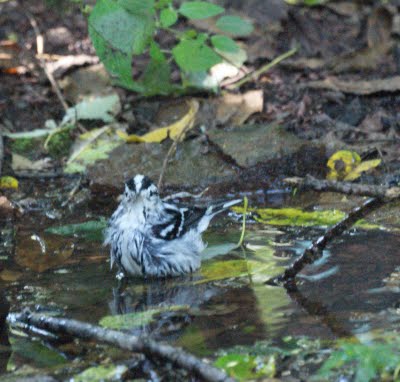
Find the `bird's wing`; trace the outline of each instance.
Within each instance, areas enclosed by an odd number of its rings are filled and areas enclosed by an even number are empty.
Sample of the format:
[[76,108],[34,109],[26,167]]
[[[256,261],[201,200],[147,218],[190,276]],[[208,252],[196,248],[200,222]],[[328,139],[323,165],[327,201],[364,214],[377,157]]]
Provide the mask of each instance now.
[[154,237],[164,240],[172,240],[178,238],[184,234],[190,229],[192,228],[199,222],[206,212],[207,208],[193,207],[186,207],[169,204],[165,204],[164,217],[164,221],[159,224],[153,225],[152,229]]

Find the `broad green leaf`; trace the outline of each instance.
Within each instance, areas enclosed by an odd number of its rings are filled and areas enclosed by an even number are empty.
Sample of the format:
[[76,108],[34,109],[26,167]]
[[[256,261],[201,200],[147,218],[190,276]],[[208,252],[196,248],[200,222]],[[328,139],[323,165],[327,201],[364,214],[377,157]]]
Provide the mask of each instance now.
[[17,364],[20,364],[22,358],[26,363],[33,362],[35,366],[40,368],[53,367],[67,363],[67,359],[53,348],[45,346],[41,341],[33,340],[28,338],[10,337],[12,354],[7,366],[9,369],[17,360]]
[[163,9],[160,13],[160,22],[162,27],[167,28],[175,24],[178,19],[178,15],[176,11],[174,9],[170,8],[165,8],[167,9]]
[[215,48],[221,51],[230,53],[234,53],[239,51],[240,49],[239,47],[234,40],[227,36],[221,35],[215,35],[211,37],[211,42],[214,47]]
[[107,223],[106,219],[102,218],[99,220],[94,220],[81,223],[73,224],[69,224],[61,226],[46,228],[45,232],[58,235],[64,236],[68,236],[79,237],[91,240],[98,241],[102,241],[103,237],[103,230],[107,227]]
[[180,42],[173,48],[172,52],[175,60],[179,67],[183,70],[187,72],[198,72],[207,70],[222,61],[221,57],[217,54],[209,47],[199,40],[184,40]]
[[120,381],[124,379],[123,376],[127,373],[128,369],[125,365],[101,365],[99,366],[91,367],[78,374],[74,376],[71,380],[75,382],[93,382],[116,381]]
[[165,95],[170,93],[174,88],[170,81],[170,68],[169,64],[166,59],[164,54],[156,43],[152,40],[150,47],[150,51],[149,51],[151,60],[146,69],[143,75],[140,80],[143,85],[143,93],[148,96],[158,94]]
[[234,36],[247,36],[251,34],[253,30],[253,26],[251,22],[244,19],[238,16],[222,16],[216,23],[216,27],[222,31]]
[[155,13],[154,8],[154,0],[118,0],[118,4],[131,13],[136,14],[152,15]]
[[98,0],[89,18],[89,33],[97,54],[118,85],[123,86],[129,89],[140,92],[142,90],[141,86],[135,83],[132,78],[131,61],[133,54],[142,54],[148,46],[155,29],[154,20],[152,14],[134,13],[133,9],[129,11],[125,9],[122,5],[112,0]]
[[202,19],[212,17],[224,12],[224,8],[214,4],[208,2],[202,1],[189,1],[187,2],[183,2],[179,9],[179,13],[186,17],[190,19]]

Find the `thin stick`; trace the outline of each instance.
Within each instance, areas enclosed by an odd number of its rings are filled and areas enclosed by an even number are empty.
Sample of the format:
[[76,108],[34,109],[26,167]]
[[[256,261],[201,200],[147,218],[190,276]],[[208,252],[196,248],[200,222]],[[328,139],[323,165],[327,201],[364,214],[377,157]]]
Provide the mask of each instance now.
[[373,197],[384,199],[387,201],[391,201],[400,198],[400,187],[387,187],[383,186],[359,184],[348,182],[343,182],[317,179],[309,175],[304,178],[295,177],[283,179],[285,183],[301,187],[310,188],[316,191],[326,191],[337,192],[349,195],[355,195]]
[[321,236],[313,242],[311,246],[305,250],[301,256],[288,268],[287,268],[283,274],[268,281],[265,284],[276,285],[284,284],[287,289],[296,282],[294,280],[296,276],[306,265],[314,262],[322,256],[322,251],[327,245],[327,244],[347,230],[358,221],[385,204],[384,200],[377,198],[371,198],[361,205],[352,210],[347,217],[326,231],[324,235]]
[[240,238],[237,244],[237,247],[241,247],[243,244],[245,235],[246,223],[246,219],[248,204],[248,198],[245,196],[243,200],[244,201],[243,212],[242,229]]
[[[37,23],[35,19],[32,14],[25,10],[25,14],[29,21],[34,31],[36,38],[37,53],[36,55],[43,70],[46,76],[50,83],[52,88],[63,108],[66,113],[68,109],[68,105],[63,96],[60,88],[57,82],[52,73],[48,70],[47,65],[44,59],[45,55],[44,54],[44,38],[40,31]],[[82,133],[87,131],[77,120],[76,125]]]
[[93,340],[115,346],[129,351],[142,353],[152,359],[156,358],[170,362],[191,372],[203,379],[210,382],[235,382],[224,371],[204,362],[196,357],[178,348],[163,344],[147,338],[142,338],[119,331],[107,329],[87,323],[75,320],[62,318],[49,317],[45,315],[33,313],[29,311],[25,311],[22,313],[9,314],[8,322],[15,325],[20,323],[34,326],[41,329],[57,334],[65,334],[79,338]]
[[160,191],[162,188],[163,178],[170,158],[175,151],[177,147],[178,144],[185,135],[187,131],[191,129],[193,125],[194,121],[193,119],[180,133],[173,142],[170,147],[164,159],[160,175],[158,180],[157,187]]
[[236,89],[240,87],[244,84],[252,80],[254,80],[258,78],[261,74],[263,74],[268,71],[273,67],[278,64],[282,61],[293,55],[297,52],[297,48],[294,48],[277,57],[269,63],[261,67],[261,68],[250,73],[237,82],[231,85],[230,84],[230,89]]

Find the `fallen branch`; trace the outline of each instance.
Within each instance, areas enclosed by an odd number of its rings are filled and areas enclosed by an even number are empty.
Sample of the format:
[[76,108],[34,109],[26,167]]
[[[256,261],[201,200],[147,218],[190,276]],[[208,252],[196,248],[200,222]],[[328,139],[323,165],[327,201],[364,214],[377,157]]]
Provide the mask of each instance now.
[[143,353],[149,358],[156,358],[170,362],[186,370],[195,374],[204,380],[212,382],[235,382],[224,371],[206,363],[181,349],[173,347],[169,345],[159,343],[150,339],[141,338],[119,331],[107,329],[87,323],[75,320],[69,319],[50,317],[40,314],[33,313],[29,311],[25,311],[21,313],[10,314],[7,321],[11,324],[22,324],[31,325],[39,329],[45,330],[57,334],[67,334],[78,338],[94,340],[134,352]]
[[3,137],[0,133],[0,177],[2,173],[3,160],[4,156],[4,150]]
[[398,198],[400,198],[400,187],[387,187],[383,186],[359,184],[348,182],[343,182],[317,179],[309,175],[304,178],[295,177],[284,179],[284,182],[293,186],[303,187],[312,189],[316,191],[328,191],[341,193],[351,195],[365,196],[383,199],[388,202]]
[[311,246],[303,252],[303,253],[291,266],[287,268],[283,274],[279,276],[267,281],[266,284],[275,285],[283,284],[287,289],[291,289],[291,287],[295,286],[295,277],[305,266],[314,262],[322,256],[322,252],[329,242],[340,235],[347,230],[358,221],[385,204],[384,199],[375,198],[371,198],[361,205],[353,209],[348,215],[348,216],[338,223],[327,230],[324,235],[321,236],[313,242]]

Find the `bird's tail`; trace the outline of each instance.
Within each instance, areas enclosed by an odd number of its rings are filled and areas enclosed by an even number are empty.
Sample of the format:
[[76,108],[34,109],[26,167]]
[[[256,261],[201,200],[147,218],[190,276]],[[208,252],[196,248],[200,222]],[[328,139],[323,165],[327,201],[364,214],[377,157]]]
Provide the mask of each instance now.
[[226,210],[232,206],[237,204],[241,202],[242,200],[240,199],[236,199],[238,200],[234,200],[217,204],[211,205],[213,206],[208,207],[205,213],[201,219],[198,225],[198,232],[202,232],[206,230],[212,218],[216,215]]
[[206,214],[212,217],[226,210],[232,206],[242,202],[242,199],[238,199],[234,200],[217,204],[211,205],[213,206],[208,207]]

